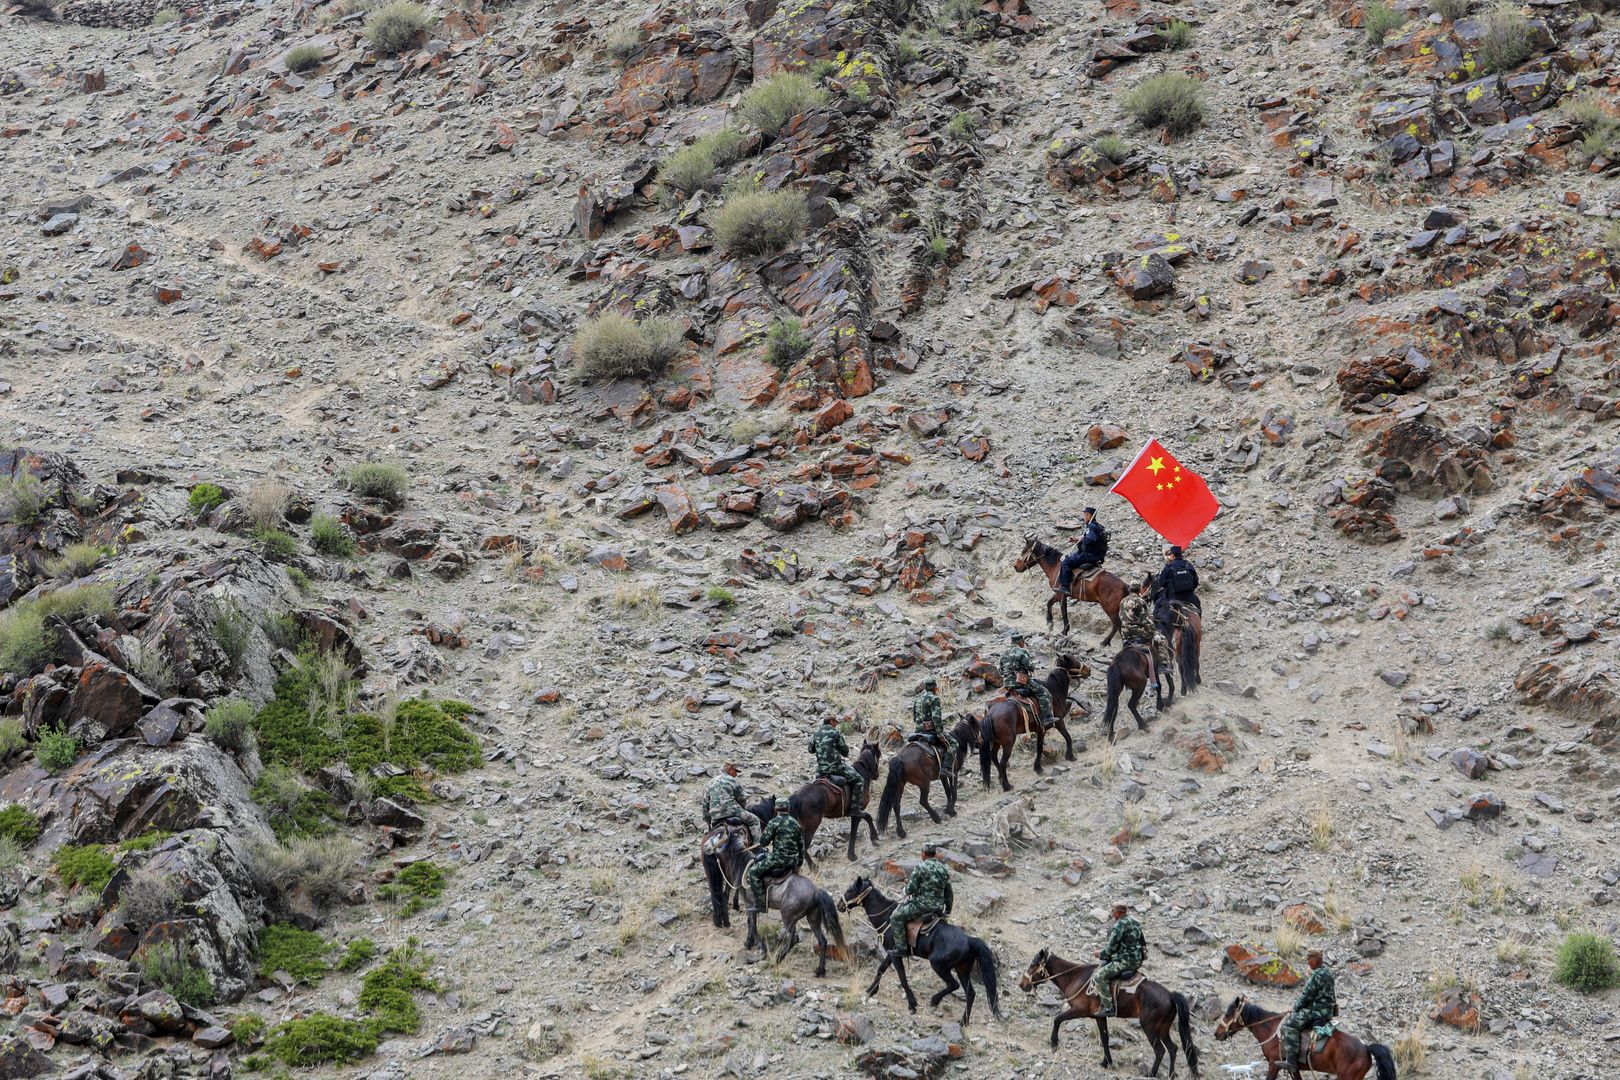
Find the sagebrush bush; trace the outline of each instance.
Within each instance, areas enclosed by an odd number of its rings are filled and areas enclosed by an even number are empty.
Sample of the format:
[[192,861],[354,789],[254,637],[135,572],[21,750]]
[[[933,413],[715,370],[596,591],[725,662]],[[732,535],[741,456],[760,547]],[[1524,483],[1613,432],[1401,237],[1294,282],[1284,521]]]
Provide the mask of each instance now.
[[1588,90],[1565,101],[1562,108],[1564,115],[1583,130],[1581,149],[1587,158],[1602,158],[1613,159],[1620,156],[1620,112],[1606,107],[1603,95],[1596,90]]
[[197,485],[191,489],[188,498],[188,506],[192,513],[200,516],[216,508],[225,501],[225,494],[222,488],[215,484],[205,482]]
[[1189,47],[1195,39],[1195,31],[1191,24],[1179,19],[1172,19],[1165,29],[1164,34],[1168,48],[1172,50],[1180,50]]
[[430,25],[430,19],[422,6],[409,0],[394,0],[372,11],[366,23],[366,37],[379,52],[390,55],[396,54],[412,46],[420,33]]
[[46,501],[43,487],[33,475],[27,472],[23,472],[15,477],[0,480],[0,521],[9,521],[21,524],[33,524],[38,518]]
[[318,46],[306,44],[294,47],[286,54],[284,62],[288,71],[294,73],[301,73],[317,68],[324,58],[324,50]]
[[737,110],[743,119],[767,135],[775,135],[795,116],[827,103],[830,95],[810,77],[798,72],[783,72],[772,77],[767,82],[755,85],[742,96]]
[[1527,17],[1517,8],[1508,3],[1499,3],[1488,12],[1483,23],[1483,35],[1478,47],[1477,57],[1480,70],[1487,73],[1496,73],[1511,70],[1530,58],[1534,51],[1533,29]]
[[351,491],[362,498],[374,499],[391,508],[397,508],[403,504],[408,486],[408,477],[404,469],[397,465],[371,462],[357,465],[351,468],[347,475],[348,485]]
[[638,321],[618,312],[606,312],[581,324],[575,336],[573,346],[577,369],[582,376],[596,379],[645,378],[658,376],[679,352],[685,333],[679,321],[672,318],[657,316]]
[[22,717],[0,717],[0,764],[4,763],[8,758],[26,748],[27,742]]
[[813,344],[798,318],[788,317],[775,320],[766,333],[766,358],[781,372],[786,372],[809,352]]
[[251,703],[237,698],[228,698],[217,701],[209,707],[205,716],[205,734],[216,746],[233,753],[243,753],[253,746],[254,740],[252,725],[256,711]]
[[1104,134],[1093,140],[1091,146],[1100,156],[1116,164],[1124,162],[1132,154],[1132,149],[1128,142],[1116,135],[1110,134]]
[[225,597],[213,601],[208,608],[214,639],[228,659],[232,673],[240,670],[246,657],[251,638],[251,622],[232,599]]
[[0,613],[0,672],[8,672],[23,676],[31,675],[46,664],[55,653],[55,636],[46,628],[43,616],[37,605],[24,602]]
[[1125,110],[1142,126],[1148,128],[1164,127],[1173,135],[1185,134],[1197,128],[1203,121],[1202,84],[1197,80],[1179,72],[1167,72],[1150,77],[1128,93],[1124,101]]
[[241,500],[244,512],[250,522],[260,529],[271,529],[279,527],[283,523],[286,511],[293,493],[291,487],[276,481],[260,481],[251,486]]
[[1382,46],[1387,36],[1405,23],[1405,16],[1383,0],[1375,0],[1369,6],[1365,14],[1363,27],[1365,38],[1365,47],[1370,51],[1376,51]]
[[315,514],[311,522],[311,544],[317,552],[334,557],[347,557],[353,555],[357,547],[355,538],[337,518],[323,514]]
[[1429,6],[1433,12],[1439,15],[1448,22],[1454,22],[1466,14],[1470,5],[1471,0],[1430,0]]
[[332,819],[336,808],[331,798],[324,792],[305,785],[293,770],[282,764],[271,764],[262,774],[251,790],[252,799],[263,807],[278,838],[285,841],[294,837],[321,836],[333,832]]
[[43,616],[55,615],[70,623],[109,616],[114,611],[113,590],[106,583],[66,587],[38,597],[32,603]]
[[143,868],[132,874],[119,891],[119,903],[127,918],[134,928],[140,931],[178,918],[182,903],[182,891],[174,876],[157,869]]
[[945,127],[944,133],[947,138],[959,142],[965,142],[971,140],[978,130],[978,120],[974,113],[966,111],[957,111]]
[[123,651],[124,665],[128,671],[152,689],[165,695],[176,688],[176,674],[170,657],[162,641],[147,643],[130,637]]
[[727,251],[744,256],[759,256],[779,252],[800,237],[808,224],[809,214],[805,196],[799,191],[788,189],[776,191],[739,191],[731,195],[709,215],[708,221],[721,247]]
[[106,557],[112,554],[112,549],[105,545],[87,542],[69,544],[61,555],[48,561],[46,565],[47,570],[53,575],[74,578],[83,577],[94,571]]
[[1556,951],[1555,976],[1560,983],[1587,994],[1620,986],[1620,961],[1617,961],[1613,943],[1608,937],[1592,933],[1578,932],[1567,936]]
[[35,753],[41,767],[53,775],[61,772],[71,766],[78,759],[79,745],[77,738],[69,734],[62,727],[42,728],[35,743]]
[[672,197],[675,193],[688,196],[710,186],[718,169],[739,159],[743,134],[735,129],[727,128],[702,137],[670,155],[660,166],[657,179],[661,195]]
[[152,26],[157,27],[165,26],[179,21],[181,17],[180,11],[174,7],[164,7],[155,12],[152,19]]
[[640,26],[633,24],[619,24],[607,34],[604,40],[604,48],[611,57],[622,62],[644,41],[644,34]]
[[347,837],[334,835],[319,837],[296,837],[284,844],[263,844],[254,849],[254,873],[261,893],[278,902],[295,888],[301,888],[311,901],[320,906],[328,906],[344,897],[348,891],[348,878],[360,854],[359,846]]
[[33,843],[39,836],[42,830],[41,823],[36,815],[20,805],[11,804],[0,809],[0,837],[9,838],[21,846],[25,847]]
[[78,845],[65,845],[56,851],[53,861],[53,866],[59,879],[65,887],[71,888],[82,885],[87,889],[98,892],[106,886],[115,871],[115,865],[111,854],[100,844],[82,844]]

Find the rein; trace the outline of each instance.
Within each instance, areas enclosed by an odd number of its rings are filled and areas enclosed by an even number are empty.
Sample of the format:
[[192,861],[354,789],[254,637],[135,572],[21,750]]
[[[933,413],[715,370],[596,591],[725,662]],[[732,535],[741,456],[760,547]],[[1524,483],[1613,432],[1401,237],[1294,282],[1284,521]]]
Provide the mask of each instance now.
[[1049,955],[1047,959],[1041,963],[1039,970],[1043,972],[1042,978],[1032,980],[1031,986],[1039,985],[1067,975],[1075,974],[1086,965],[1080,964],[1075,964],[1066,972],[1055,972],[1048,966],[1053,958]]
[[1261,1039],[1257,1036],[1258,1045],[1263,1048],[1271,1042],[1280,1038],[1281,1021],[1285,1020],[1289,1014],[1285,1013],[1278,1015],[1264,1016],[1252,1022],[1235,1026],[1227,1025],[1228,1032],[1237,1031],[1249,1031],[1253,1033],[1253,1028],[1272,1021],[1278,1021],[1278,1027],[1266,1039]]
[[[852,898],[842,898],[837,902],[841,911],[848,912],[855,906],[862,906],[864,911],[864,902],[875,890],[875,883],[869,883],[867,887],[856,896]],[[881,924],[873,922],[873,927],[880,932],[886,931],[892,921],[887,915],[882,918]],[[891,904],[889,911],[890,916],[897,905]],[[871,913],[867,912],[869,919],[871,918]]]

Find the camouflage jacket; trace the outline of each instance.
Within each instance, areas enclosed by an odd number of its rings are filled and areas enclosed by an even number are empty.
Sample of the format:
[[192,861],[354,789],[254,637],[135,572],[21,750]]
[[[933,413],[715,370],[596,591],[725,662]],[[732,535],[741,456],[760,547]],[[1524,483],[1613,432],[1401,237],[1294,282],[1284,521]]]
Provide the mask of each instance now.
[[1140,967],[1145,957],[1145,944],[1140,926],[1134,919],[1127,916],[1115,922],[1105,946],[1099,955],[1103,963],[1122,964],[1132,968]]
[[789,814],[778,814],[765,826],[761,843],[769,848],[769,854],[778,865],[796,868],[802,865],[805,849],[802,832],[798,821]]
[[742,786],[736,778],[726,774],[722,774],[710,781],[704,793],[702,803],[706,822],[710,824],[732,817],[740,817],[746,809],[745,794]]
[[1126,642],[1139,642],[1147,645],[1152,642],[1156,632],[1147,602],[1135,594],[1126,596],[1119,609],[1123,636]]
[[824,725],[814,732],[810,741],[810,748],[815,756],[818,774],[841,773],[841,761],[848,756],[848,748],[845,738],[836,726]]
[[1034,669],[1032,661],[1027,651],[1020,647],[1015,647],[1003,654],[999,660],[999,669],[1003,686],[1010,689],[1016,684],[1016,673],[1028,673],[1033,681]]
[[926,723],[932,723],[936,731],[940,729],[942,724],[942,708],[939,696],[929,691],[924,691],[914,699],[913,708],[913,719],[916,726],[920,728]]
[[1332,1018],[1336,1009],[1335,979],[1331,969],[1324,965],[1313,970],[1297,996],[1293,1011],[1302,1024],[1314,1026],[1326,1023]]
[[933,911],[942,914],[949,914],[955,904],[948,867],[938,859],[926,859],[910,873],[905,891],[915,910]]

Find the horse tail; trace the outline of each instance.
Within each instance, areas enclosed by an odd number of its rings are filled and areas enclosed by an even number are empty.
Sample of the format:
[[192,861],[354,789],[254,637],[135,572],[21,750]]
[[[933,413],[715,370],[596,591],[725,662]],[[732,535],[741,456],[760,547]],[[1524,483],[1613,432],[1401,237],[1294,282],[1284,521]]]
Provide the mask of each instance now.
[[990,769],[994,751],[994,725],[988,707],[980,722],[980,730],[979,753],[982,782],[987,788],[990,783]]
[[1368,1046],[1368,1050],[1375,1063],[1378,1080],[1397,1080],[1397,1071],[1393,1056],[1389,1048],[1382,1044],[1373,1043]]
[[878,829],[880,834],[886,830],[889,816],[891,812],[899,817],[901,796],[905,781],[903,762],[896,756],[890,758],[888,773],[879,804]]
[[1169,996],[1176,1012],[1180,1040],[1188,1066],[1194,1077],[1198,1077],[1197,1050],[1193,1043],[1190,1025],[1189,1004],[1186,996],[1178,992],[1171,992]]
[[852,959],[841,924],[835,902],[830,893],[823,889],[817,889],[816,901],[820,920],[824,929],[829,929],[839,951],[837,959],[848,962]]
[[970,941],[975,955],[976,964],[987,995],[992,1013],[999,1019],[1005,1019],[999,1007],[997,975],[994,954],[983,939],[972,937]]
[[1179,639],[1180,646],[1178,660],[1183,686],[1184,695],[1197,685],[1199,680],[1196,672],[1200,633],[1191,622],[1181,628]]
[[1119,665],[1116,661],[1109,666],[1106,677],[1107,695],[1107,704],[1104,717],[1104,726],[1111,738],[1118,713],[1119,700],[1123,689],[1123,674]]

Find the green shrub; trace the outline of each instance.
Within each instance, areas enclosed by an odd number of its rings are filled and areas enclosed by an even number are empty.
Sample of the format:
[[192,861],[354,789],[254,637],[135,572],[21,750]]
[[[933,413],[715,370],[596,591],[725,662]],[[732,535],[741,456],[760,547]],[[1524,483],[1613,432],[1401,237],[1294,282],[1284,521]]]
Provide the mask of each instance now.
[[112,615],[114,608],[113,593],[111,587],[105,584],[71,586],[41,595],[32,602],[43,616],[55,615],[70,623],[89,618],[100,618]]
[[1587,158],[1613,158],[1620,157],[1620,113],[1612,112],[1605,106],[1604,97],[1600,92],[1588,90],[1565,100],[1561,109],[1566,118],[1584,131],[1580,147]]
[[977,132],[978,126],[977,118],[973,113],[966,111],[957,111],[945,127],[945,136],[953,141],[964,142],[971,140]]
[[982,13],[980,0],[942,0],[939,14],[940,22],[948,28],[966,29],[976,25]]
[[320,65],[324,57],[324,49],[318,46],[307,44],[295,47],[286,54],[284,62],[288,71],[294,73],[302,73],[313,69]]
[[408,477],[404,469],[397,465],[378,463],[362,463],[350,469],[347,477],[350,490],[360,497],[377,500],[391,509],[403,505],[408,485]]
[[38,817],[30,811],[19,805],[12,804],[0,809],[0,837],[6,837],[25,847],[33,843],[41,833],[42,827]]
[[27,742],[22,719],[18,717],[0,717],[0,764],[26,748]]
[[259,544],[266,558],[279,562],[288,561],[298,553],[298,540],[287,532],[273,528],[259,527],[254,531],[254,538]]
[[288,1066],[301,1067],[352,1062],[365,1058],[375,1051],[379,1038],[370,1024],[343,1019],[330,1014],[317,1012],[308,1017],[280,1024],[271,1031],[264,1044],[265,1052]]
[[180,11],[173,7],[164,7],[155,12],[152,19],[152,26],[161,27],[169,25],[179,21],[181,17]]
[[1471,0],[1430,0],[1429,5],[1433,12],[1449,22],[1453,22],[1467,14]]
[[425,975],[426,961],[419,954],[413,937],[405,947],[391,951],[386,961],[363,978],[358,1005],[372,1014],[371,1026],[379,1035],[387,1033],[414,1034],[420,1026],[420,1011],[414,1000],[413,991],[438,991],[437,983]]
[[258,888],[265,895],[278,903],[295,889],[319,906],[327,906],[345,897],[349,890],[348,877],[359,855],[358,845],[347,837],[337,835],[321,837],[296,837],[283,844],[264,844],[255,847],[253,865]]
[[1392,7],[1384,0],[1373,0],[1365,13],[1364,22],[1365,46],[1370,53],[1376,51],[1381,47],[1389,34],[1405,24],[1405,16]]
[[411,864],[402,870],[393,882],[380,888],[377,894],[380,899],[405,901],[400,913],[402,917],[408,917],[427,907],[429,902],[441,896],[445,890],[446,875],[442,869],[429,860]]
[[658,376],[679,352],[684,338],[684,330],[679,320],[658,316],[650,317],[639,322],[621,313],[610,311],[588,320],[576,331],[573,346],[577,369],[583,377],[600,379],[649,378]]
[[1179,19],[1172,19],[1165,29],[1164,34],[1168,48],[1172,50],[1181,50],[1189,47],[1195,39],[1195,31],[1191,24]]
[[119,852],[143,852],[151,850],[174,835],[173,832],[156,829],[150,829],[134,837],[120,842],[116,845]]
[[224,597],[210,604],[209,611],[214,639],[228,660],[231,674],[239,672],[246,658],[251,639],[251,622],[234,601]]
[[35,603],[22,602],[0,613],[0,672],[9,672],[22,676],[31,675],[50,661],[55,652],[55,635],[47,630],[43,616]]
[[743,119],[768,136],[777,134],[793,117],[827,103],[829,96],[810,76],[796,72],[783,72],[772,77],[767,82],[755,85],[742,96],[738,110]]
[[691,195],[710,186],[718,169],[739,159],[743,135],[738,129],[726,128],[700,138],[666,158],[659,168],[658,183],[660,195],[667,201],[676,194]]
[[1485,16],[1482,37],[1478,47],[1477,57],[1480,70],[1486,73],[1498,73],[1516,68],[1534,53],[1533,30],[1528,18],[1517,8],[1506,2],[1495,5]]
[[176,674],[162,640],[148,643],[130,637],[122,651],[124,667],[148,686],[162,695],[166,695],[176,688]]
[[25,471],[16,476],[0,480],[0,520],[26,525],[36,523],[45,505],[46,499],[42,485],[32,474]]
[[78,739],[59,727],[41,729],[35,745],[36,756],[41,766],[48,772],[54,775],[70,767],[77,759],[79,751]]
[[372,45],[383,54],[394,55],[412,46],[418,37],[430,24],[430,19],[422,6],[409,0],[394,0],[373,11],[367,21],[365,33]]
[[53,860],[53,865],[62,884],[69,888],[80,886],[99,893],[110,880],[115,870],[114,859],[102,845],[94,844],[66,845],[58,849]]
[[1132,150],[1131,146],[1125,140],[1114,134],[1103,134],[1093,140],[1091,144],[1092,149],[1102,157],[1118,165],[1130,157]]
[[303,930],[289,924],[275,924],[265,928],[259,936],[258,973],[261,978],[270,980],[277,971],[285,971],[297,981],[317,986],[331,969],[327,958],[335,947],[315,932]]
[[45,567],[52,575],[76,578],[86,576],[95,570],[105,558],[113,554],[113,549],[106,545],[84,542],[69,544],[60,557],[49,560]]
[[143,966],[147,979],[165,990],[182,1003],[196,1007],[208,1006],[214,999],[214,989],[205,971],[193,962],[188,942],[175,940],[148,947]]
[[1617,961],[1613,943],[1608,937],[1592,933],[1578,932],[1569,935],[1558,948],[1555,963],[1555,977],[1562,984],[1587,994],[1620,986],[1620,961]]
[[225,1025],[232,1034],[236,1043],[240,1046],[253,1046],[262,1041],[267,1027],[265,1020],[256,1013],[243,1013],[231,1018]]
[[766,333],[766,359],[784,374],[809,352],[813,343],[805,332],[799,319],[792,317],[776,319]]
[[805,196],[799,191],[789,189],[772,192],[738,190],[709,215],[708,221],[721,247],[730,252],[745,256],[773,255],[798,239],[808,224],[809,213]]
[[302,625],[294,615],[283,612],[269,614],[263,619],[261,626],[272,645],[279,649],[286,649],[295,652],[305,647],[307,635]]
[[715,585],[707,589],[706,596],[709,601],[716,603],[723,607],[732,607],[736,601],[735,593],[725,586]]
[[346,972],[356,971],[363,967],[375,957],[377,950],[374,940],[362,936],[348,942],[341,956],[335,965],[337,969]]
[[255,744],[252,728],[256,710],[250,702],[235,697],[216,701],[206,712],[204,731],[209,740],[222,749],[234,753],[244,753]]
[[841,66],[838,62],[830,58],[820,58],[812,63],[808,69],[808,75],[818,85],[825,82],[839,71]]
[[315,550],[322,554],[335,557],[347,557],[353,555],[357,547],[355,538],[338,519],[329,515],[318,514],[313,517],[311,524],[311,542]]
[[1148,78],[1127,94],[1124,103],[1125,110],[1145,128],[1165,127],[1172,135],[1181,135],[1196,129],[1203,121],[1202,84],[1197,80],[1179,72],[1166,72]]
[[188,500],[188,507],[192,513],[200,516],[209,512],[221,505],[225,500],[225,493],[219,486],[211,483],[201,483],[192,488]]
[[914,39],[906,35],[902,35],[896,42],[895,51],[895,56],[898,63],[903,65],[913,63],[920,59],[921,54]]
[[8,836],[0,835],[0,872],[7,871],[23,864],[23,853],[22,846],[15,840]]
[[939,224],[933,224],[928,227],[926,234],[927,239],[924,250],[927,258],[930,262],[943,263],[949,259],[951,247],[951,240],[949,234]]
[[293,837],[325,835],[333,830],[332,820],[337,817],[337,806],[326,793],[303,784],[293,770],[282,764],[272,764],[263,772],[251,791],[252,799],[265,809],[272,828],[279,840],[286,840]]

